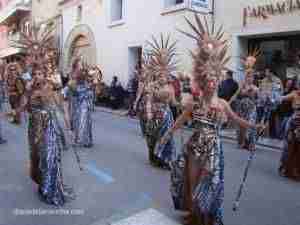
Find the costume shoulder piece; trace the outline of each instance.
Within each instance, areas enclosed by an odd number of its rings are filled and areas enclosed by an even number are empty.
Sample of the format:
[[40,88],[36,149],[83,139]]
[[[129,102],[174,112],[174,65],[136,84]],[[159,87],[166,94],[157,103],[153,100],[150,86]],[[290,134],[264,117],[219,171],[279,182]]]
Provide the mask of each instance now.
[[190,38],[196,41],[197,47],[194,51],[190,51],[193,59],[193,70],[192,75],[194,79],[199,85],[200,89],[204,90],[207,85],[207,81],[209,77],[216,77],[219,81],[222,77],[223,70],[227,70],[226,65],[230,59],[227,55],[227,40],[223,40],[224,34],[222,25],[216,31],[214,22],[210,29],[206,16],[203,15],[204,25],[199,15],[195,14],[194,17],[195,23],[191,22],[188,18],[184,18],[193,32],[189,32],[178,30]]

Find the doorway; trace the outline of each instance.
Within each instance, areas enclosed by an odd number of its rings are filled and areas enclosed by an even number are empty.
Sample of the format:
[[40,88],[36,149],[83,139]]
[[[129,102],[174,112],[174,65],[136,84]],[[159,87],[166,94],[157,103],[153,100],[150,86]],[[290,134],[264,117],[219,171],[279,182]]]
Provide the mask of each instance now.
[[128,57],[129,63],[128,61],[129,68],[128,75],[129,80],[134,76],[136,69],[140,69],[141,68],[142,54],[142,47],[140,46],[136,46],[132,47],[129,47],[129,59]]

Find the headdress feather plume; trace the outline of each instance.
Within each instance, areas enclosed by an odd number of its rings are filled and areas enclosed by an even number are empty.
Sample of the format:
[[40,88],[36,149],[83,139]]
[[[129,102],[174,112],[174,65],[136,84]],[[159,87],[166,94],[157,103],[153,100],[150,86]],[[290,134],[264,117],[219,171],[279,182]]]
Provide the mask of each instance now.
[[152,75],[154,80],[160,76],[167,76],[171,74],[175,69],[176,71],[177,62],[175,59],[176,55],[177,57],[176,51],[176,47],[177,41],[171,42],[171,36],[169,35],[165,38],[163,34],[160,34],[159,40],[152,36],[152,41],[147,41],[147,43],[150,47],[149,52],[150,50],[149,55],[147,59],[147,65],[144,65],[147,67],[148,73]]
[[226,70],[226,65],[230,59],[227,55],[228,46],[227,45],[227,40],[223,40],[224,34],[223,25],[216,29],[214,22],[210,28],[206,17],[204,15],[204,25],[200,18],[196,13],[194,16],[195,23],[191,22],[186,16],[185,19],[190,28],[191,28],[192,32],[188,32],[180,30],[179,31],[190,38],[196,40],[197,44],[196,50],[191,52],[192,57],[194,62],[193,69],[193,75],[194,79],[199,83],[200,88],[205,88],[208,76],[213,76],[218,78],[222,76],[222,70]]

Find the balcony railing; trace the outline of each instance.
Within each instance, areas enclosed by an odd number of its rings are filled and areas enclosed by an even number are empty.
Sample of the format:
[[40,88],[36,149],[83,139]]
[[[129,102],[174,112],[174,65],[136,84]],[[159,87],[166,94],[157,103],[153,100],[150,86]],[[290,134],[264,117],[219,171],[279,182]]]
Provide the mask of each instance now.
[[10,34],[7,36],[7,45],[4,47],[0,49],[0,58],[2,58],[12,55],[17,54],[21,52],[21,49],[18,49],[11,46],[9,45],[11,44],[15,41],[21,40],[20,39],[20,33],[18,32],[14,32],[16,33]]
[[18,32],[14,32],[16,33],[10,34],[8,36],[8,42],[15,41],[19,41],[20,39],[20,33]]

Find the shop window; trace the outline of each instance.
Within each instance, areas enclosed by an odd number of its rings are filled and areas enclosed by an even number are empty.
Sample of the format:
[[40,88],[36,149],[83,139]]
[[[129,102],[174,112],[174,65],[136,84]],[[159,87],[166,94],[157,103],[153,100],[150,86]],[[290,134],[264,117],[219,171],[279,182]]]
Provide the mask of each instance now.
[[113,0],[109,1],[111,2],[110,22],[113,23],[118,21],[122,21],[124,18],[124,0]]
[[183,5],[185,1],[186,0],[165,0],[165,8],[169,8],[174,6]]
[[171,13],[179,11],[188,9],[196,12],[205,13],[210,13],[212,10],[212,1],[210,0],[164,0],[163,10],[162,15]]

